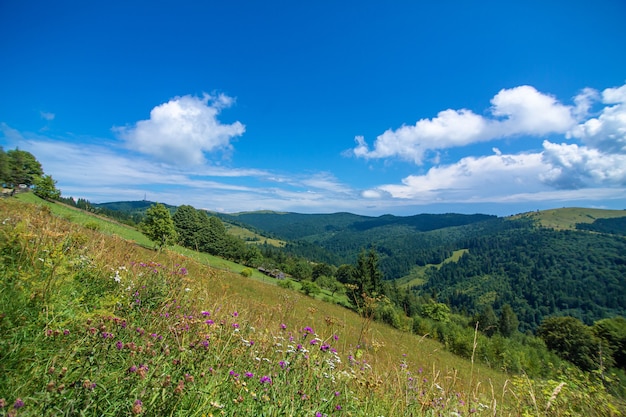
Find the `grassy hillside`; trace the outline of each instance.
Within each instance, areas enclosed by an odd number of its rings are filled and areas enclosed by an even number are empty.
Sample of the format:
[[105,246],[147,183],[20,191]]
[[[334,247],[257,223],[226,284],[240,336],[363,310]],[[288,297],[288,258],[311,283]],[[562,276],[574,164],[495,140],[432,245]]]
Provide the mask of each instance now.
[[552,228],[559,230],[572,230],[576,229],[576,224],[583,223],[593,223],[596,219],[616,218],[626,216],[626,210],[611,210],[584,208],[559,208],[522,214],[514,217],[522,217],[531,219],[539,225],[543,227]]
[[0,375],[0,413],[25,416],[54,415],[118,416],[123,415],[333,416],[532,415],[618,415],[621,405],[585,375],[569,374],[558,380],[540,381],[501,373],[444,352],[438,343],[374,323],[336,305],[327,304],[278,287],[212,268],[173,251],[155,252],[116,235],[84,227],[80,216],[56,215],[50,207],[7,199],[0,201]]

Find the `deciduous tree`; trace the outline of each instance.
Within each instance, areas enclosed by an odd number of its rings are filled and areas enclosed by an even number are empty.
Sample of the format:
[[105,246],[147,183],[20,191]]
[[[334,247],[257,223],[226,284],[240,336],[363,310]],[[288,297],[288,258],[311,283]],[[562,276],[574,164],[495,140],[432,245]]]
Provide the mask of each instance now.
[[146,210],[146,216],[141,225],[141,230],[150,240],[154,242],[159,249],[163,248],[176,242],[177,235],[174,224],[170,213],[164,205],[159,203],[156,203]]

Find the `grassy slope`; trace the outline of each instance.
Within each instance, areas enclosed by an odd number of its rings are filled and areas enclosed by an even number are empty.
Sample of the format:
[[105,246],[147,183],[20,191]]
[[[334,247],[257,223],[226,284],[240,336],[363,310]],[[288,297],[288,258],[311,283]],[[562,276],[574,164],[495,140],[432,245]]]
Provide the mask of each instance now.
[[466,249],[461,249],[453,252],[453,253],[449,258],[445,259],[442,263],[436,264],[428,264],[424,266],[417,266],[412,269],[410,274],[397,280],[398,285],[401,287],[409,287],[418,286],[424,284],[425,271],[432,267],[439,269],[443,264],[451,262],[457,262],[463,254],[469,251]]
[[562,208],[526,213],[512,217],[517,218],[523,217],[530,218],[536,221],[538,225],[559,230],[575,229],[577,223],[593,223],[596,219],[605,218],[613,218],[626,216],[626,210],[610,210],[586,208]]
[[[152,248],[153,244],[149,239],[135,228],[63,204],[43,200],[31,193],[18,194],[18,201],[48,206],[53,213],[63,218],[83,226],[88,225],[97,225],[97,230],[106,234],[118,236],[126,240],[134,242],[146,248]],[[236,273],[240,273],[246,266],[206,253],[199,252],[179,246],[173,246],[171,250],[212,268]],[[319,299],[329,299],[335,303],[348,303],[347,296],[340,294],[333,295],[328,291],[323,288],[315,297]],[[278,284],[278,280],[267,276],[253,269],[251,278],[268,284]],[[267,243],[279,246],[284,245],[284,241],[272,240]],[[292,280],[291,284],[296,291],[302,287],[298,282]],[[236,228],[234,232],[227,226],[228,231],[236,235],[238,230],[243,231],[247,229],[230,226]]]

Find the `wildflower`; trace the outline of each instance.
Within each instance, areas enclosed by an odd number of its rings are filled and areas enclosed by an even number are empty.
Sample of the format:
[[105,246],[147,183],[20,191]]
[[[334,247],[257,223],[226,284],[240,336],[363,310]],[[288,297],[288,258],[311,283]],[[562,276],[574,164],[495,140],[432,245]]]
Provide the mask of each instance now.
[[279,363],[279,366],[282,368],[280,369],[285,369],[286,365],[286,362],[281,360]]
[[17,410],[18,409],[22,408],[25,405],[22,399],[21,398],[17,398],[14,403],[13,408]]
[[237,323],[233,323],[232,326],[233,328],[238,329],[239,329],[239,324]]
[[6,400],[4,398],[0,398],[0,408],[4,408],[6,405]]
[[143,411],[143,404],[141,400],[137,399],[134,403],[132,409],[132,413],[136,415],[141,414]]
[[316,339],[313,339],[310,341],[310,345],[315,345],[317,344],[317,340]]
[[211,315],[211,313],[207,311],[203,311],[202,310],[201,315],[207,317]]
[[304,335],[308,334],[312,334],[314,333],[312,328],[308,326],[306,326],[303,330],[303,332],[306,334]]
[[210,319],[209,319],[205,321],[206,324],[210,326],[214,324],[214,321]]
[[282,330],[286,330],[287,326],[285,325],[287,324],[281,323],[280,327]]
[[339,411],[340,410],[342,409],[341,405],[337,404],[335,407],[335,409]]
[[235,310],[232,314],[233,317],[238,317],[239,313],[236,311]]
[[63,334],[66,336],[70,334],[70,333],[69,329],[64,329]]
[[271,378],[268,376],[264,376],[260,378],[260,382],[261,384],[265,384],[266,383],[271,384],[272,382]]
[[176,385],[178,386],[174,389],[174,393],[176,394],[180,394],[183,392],[184,388],[184,381],[182,380]]
[[245,375],[247,378],[251,378],[255,376],[254,375],[252,372],[246,372]]
[[328,351],[330,348],[330,346],[326,344],[322,344],[320,347],[320,350],[324,352]]
[[123,342],[121,341],[117,341],[115,345],[118,350],[122,350],[124,346]]

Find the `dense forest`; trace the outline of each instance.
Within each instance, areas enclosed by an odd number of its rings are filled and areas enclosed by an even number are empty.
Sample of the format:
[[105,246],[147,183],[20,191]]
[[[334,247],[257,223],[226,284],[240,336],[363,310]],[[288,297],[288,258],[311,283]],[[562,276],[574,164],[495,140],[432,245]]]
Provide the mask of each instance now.
[[620,237],[575,231],[558,231],[547,229],[516,229],[488,236],[470,238],[462,245],[470,250],[456,263],[447,263],[438,268],[428,269],[428,281],[417,290],[437,294],[438,299],[444,301],[457,310],[475,314],[489,304],[498,311],[505,303],[511,305],[520,319],[520,330],[535,329],[545,317],[556,314],[573,316],[590,325],[598,319],[626,314],[626,240]]

